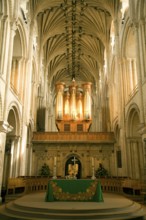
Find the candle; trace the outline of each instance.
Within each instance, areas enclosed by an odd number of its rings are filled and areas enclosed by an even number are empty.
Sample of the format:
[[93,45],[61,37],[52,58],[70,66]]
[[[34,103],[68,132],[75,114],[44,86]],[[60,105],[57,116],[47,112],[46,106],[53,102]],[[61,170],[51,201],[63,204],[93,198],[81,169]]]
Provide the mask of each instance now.
[[54,157],[54,166],[56,166],[56,157]]
[[92,156],[92,166],[94,166],[94,158]]

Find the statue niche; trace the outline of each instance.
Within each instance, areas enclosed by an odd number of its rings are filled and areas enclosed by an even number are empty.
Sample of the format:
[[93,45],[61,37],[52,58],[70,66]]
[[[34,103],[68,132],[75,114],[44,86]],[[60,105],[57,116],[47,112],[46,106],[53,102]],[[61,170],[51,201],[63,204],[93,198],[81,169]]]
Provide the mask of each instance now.
[[66,163],[65,168],[65,174],[66,178],[71,179],[77,179],[81,178],[81,164],[79,160],[74,156],[73,156],[69,158]]

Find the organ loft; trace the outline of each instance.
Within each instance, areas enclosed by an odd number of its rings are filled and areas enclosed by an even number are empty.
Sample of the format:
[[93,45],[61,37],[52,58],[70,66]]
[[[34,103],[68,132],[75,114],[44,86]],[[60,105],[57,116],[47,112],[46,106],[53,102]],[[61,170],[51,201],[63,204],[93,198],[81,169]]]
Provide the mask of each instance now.
[[56,86],[56,123],[58,130],[58,131],[63,132],[63,131],[68,132],[88,132],[90,128],[92,122],[91,107],[92,103],[91,96],[91,84],[92,83],[88,82],[85,83],[80,86],[77,85],[74,79],[73,79],[72,83],[67,88],[64,83],[57,83]]

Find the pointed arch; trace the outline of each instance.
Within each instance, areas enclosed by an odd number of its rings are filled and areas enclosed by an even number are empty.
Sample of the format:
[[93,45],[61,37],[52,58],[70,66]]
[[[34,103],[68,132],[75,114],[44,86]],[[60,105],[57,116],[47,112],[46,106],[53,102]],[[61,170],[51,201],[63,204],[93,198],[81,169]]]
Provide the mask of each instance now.
[[127,113],[126,120],[126,129],[127,133],[126,131],[128,137],[138,137],[140,136],[138,132],[138,130],[140,122],[140,111],[137,105],[138,104],[133,103],[129,108]]
[[16,103],[18,102],[14,102],[10,103],[10,104],[8,108],[7,119],[7,120],[9,124],[13,127],[12,133],[10,132],[9,134],[10,136],[13,132],[13,135],[20,136],[21,130],[21,121],[22,115],[18,104]]

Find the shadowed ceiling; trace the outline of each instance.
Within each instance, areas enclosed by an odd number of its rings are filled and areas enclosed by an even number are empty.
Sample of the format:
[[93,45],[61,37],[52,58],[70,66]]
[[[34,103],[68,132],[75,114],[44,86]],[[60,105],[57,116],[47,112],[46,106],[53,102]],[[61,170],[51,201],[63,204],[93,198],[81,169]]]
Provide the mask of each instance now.
[[69,83],[74,77],[77,82],[91,81],[93,85],[98,85],[99,77],[103,70],[105,61],[105,50],[108,55],[108,53],[110,38],[111,23],[117,15],[116,14],[119,9],[120,0],[31,0],[31,8],[33,15],[33,17],[37,22],[39,36],[38,37],[38,42],[40,45],[40,53],[42,53],[45,70],[47,67],[48,76],[48,80],[52,85],[59,81]]

